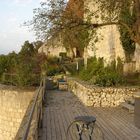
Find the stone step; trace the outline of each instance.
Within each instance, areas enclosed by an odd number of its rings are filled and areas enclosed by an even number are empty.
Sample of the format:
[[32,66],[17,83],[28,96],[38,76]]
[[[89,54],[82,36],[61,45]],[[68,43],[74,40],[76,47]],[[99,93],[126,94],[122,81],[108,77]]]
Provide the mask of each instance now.
[[68,90],[68,84],[65,80],[64,82],[58,82],[59,88],[59,90]]
[[124,102],[119,105],[122,105],[120,106],[129,110],[129,113],[134,113],[134,106],[131,104],[126,103],[128,102]]
[[126,101],[128,104],[135,105],[135,99],[133,98],[131,98]]
[[139,91],[134,94],[135,98],[140,98],[140,91]]

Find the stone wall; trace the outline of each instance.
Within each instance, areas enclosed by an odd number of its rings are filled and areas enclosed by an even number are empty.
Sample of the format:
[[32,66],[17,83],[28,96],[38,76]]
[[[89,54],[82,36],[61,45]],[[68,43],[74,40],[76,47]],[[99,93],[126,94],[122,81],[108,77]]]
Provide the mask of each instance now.
[[84,84],[86,83],[81,82],[71,79],[69,79],[68,82],[68,86],[69,90],[73,92],[83,103],[83,104],[87,106],[102,107],[114,107],[118,106],[121,102],[123,102],[129,98],[133,97],[135,92],[139,89],[137,88],[119,87],[120,88],[110,87],[101,87],[90,85]]
[[136,45],[136,48],[134,58],[135,63],[136,61],[136,68],[135,66],[136,72],[140,72],[140,47],[137,43]]
[[[125,60],[125,56],[120,39],[120,34],[118,29],[116,25],[109,25],[97,29],[97,33],[92,35],[91,39],[87,47],[87,52],[85,55],[88,57],[96,56],[98,58],[104,58],[105,64],[108,64],[114,60],[117,60],[118,56],[119,57],[123,60]],[[93,23],[103,23],[101,16],[100,18],[101,13],[100,13],[101,11],[98,12],[99,17],[97,18],[95,18],[94,14],[91,17],[91,13],[96,13],[98,9],[99,10],[96,0],[95,1],[91,0],[85,0],[84,3],[85,12],[86,10],[87,9],[89,9],[88,12],[86,12],[84,14],[84,19],[85,21],[89,20],[89,16],[91,18],[90,22]],[[98,41],[94,41],[96,40],[95,36],[98,36]]]
[[26,110],[28,105],[32,98],[34,92],[31,91],[19,90],[12,88],[11,90],[10,88],[5,86],[5,87],[0,86],[0,140],[14,140],[14,138],[19,128],[21,122]]
[[[91,35],[91,39],[86,49],[87,49],[84,54],[85,61],[85,65],[86,63],[88,58],[91,57],[95,56],[98,58],[104,58],[104,59],[105,64],[109,64],[115,59],[117,63],[118,56],[125,64],[124,65],[124,74],[134,73],[136,72],[140,72],[140,47],[137,43],[136,45],[136,49],[134,55],[132,59],[132,62],[128,63],[125,62],[126,58],[125,59],[125,54],[120,38],[120,33],[117,25],[109,25],[97,29],[97,34],[95,35],[93,33],[93,38]],[[103,23],[101,14],[102,15],[101,11],[99,11],[97,12],[99,17],[97,18],[95,18],[94,14],[91,17],[91,13],[95,13],[99,8],[97,4],[96,0],[85,0],[84,3],[84,11],[88,11],[84,13],[84,19],[85,21],[89,20],[89,16],[91,20],[89,21],[92,23]],[[95,43],[95,36],[99,36],[98,37],[98,42]],[[133,62],[133,66],[132,64]],[[87,9],[89,10],[86,10]],[[104,14],[105,16],[105,13]]]
[[[59,57],[59,54],[62,53],[67,53],[67,56],[72,57],[73,55],[71,51],[69,50],[68,52],[64,46],[61,35],[57,35],[57,36],[50,39],[51,40],[46,40],[42,46],[38,49],[38,53],[43,53],[47,56]],[[76,51],[74,48],[74,52],[76,55]]]

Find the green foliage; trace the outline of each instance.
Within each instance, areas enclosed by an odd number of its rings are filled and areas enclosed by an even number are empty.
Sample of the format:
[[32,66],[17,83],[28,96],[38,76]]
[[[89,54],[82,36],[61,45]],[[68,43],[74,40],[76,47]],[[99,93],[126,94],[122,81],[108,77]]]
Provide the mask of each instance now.
[[122,75],[123,75],[123,64],[124,66],[123,62],[119,56],[117,59],[117,65],[116,69],[119,74]]
[[[14,85],[21,86],[33,86],[38,85],[40,81],[40,77],[42,72],[42,66],[45,62],[46,60],[46,56],[45,58],[44,54],[39,55],[37,52],[37,47],[38,49],[39,44],[35,45],[32,44],[34,43],[30,43],[27,41],[26,40],[24,44],[22,47],[21,51],[17,54],[14,52],[7,54],[9,55],[4,55],[0,56],[0,82],[7,84],[9,83]],[[41,46],[41,43],[40,44]]]
[[[121,34],[120,39],[122,43],[123,47],[123,48],[125,52],[126,57],[126,61],[130,62],[134,54],[135,48],[135,42],[131,40],[129,31],[125,28],[123,26],[119,26],[120,36]],[[119,15],[120,20],[126,24],[127,24],[131,29],[134,24],[136,20],[135,16],[131,8],[131,11],[130,9],[130,5],[129,1],[128,2],[127,0],[125,4],[129,6],[126,6],[122,9],[120,11],[120,17]]]
[[63,67],[61,67],[57,65],[47,65],[47,75],[49,76],[53,76],[62,72],[64,72],[62,68]]
[[120,74],[115,71],[110,69],[111,68],[106,67],[106,69],[105,67],[99,75],[97,75],[95,83],[96,84],[103,86],[113,86],[118,85],[123,83],[123,80]]
[[90,40],[89,37],[89,29],[88,29],[84,26],[81,25],[80,27],[80,25],[75,27],[69,29],[69,28],[64,29],[61,34],[62,34],[62,37],[64,46],[67,50],[71,50],[73,53],[73,58],[74,56],[75,58],[73,49],[76,48],[79,52],[80,58],[83,54],[85,46],[86,48]]
[[58,64],[59,62],[59,58],[58,57],[54,57],[50,56],[48,57],[47,58],[47,62],[50,64]]
[[62,72],[64,72],[63,68],[62,67],[59,63],[59,58],[55,57],[48,57],[47,60],[46,65],[45,63],[46,71],[47,75],[49,76],[53,76]]
[[7,69],[7,61],[6,56],[2,55],[0,57],[0,77]]
[[114,86],[119,84],[123,82],[123,81],[120,74],[117,72],[116,67],[116,63],[114,62],[112,62],[112,64],[106,67],[104,67],[103,60],[102,58],[98,59],[96,57],[92,58],[88,61],[87,69],[85,71],[84,67],[82,71],[80,71],[79,76],[82,80],[88,81],[93,84],[96,84],[102,86]]
[[38,74],[40,77],[39,73],[36,73],[35,70],[36,66],[37,68],[37,64],[36,60],[30,57],[25,59],[26,58],[20,57],[19,56],[19,61],[16,67],[17,81],[18,83],[17,84],[21,86],[25,86],[26,85],[28,86],[33,85],[37,85],[39,80],[41,79],[39,78],[40,79],[36,78]]
[[20,52],[19,53],[20,55],[29,56],[33,55],[35,52],[34,46],[31,42],[30,44],[29,41],[25,41],[23,46],[22,47]]
[[82,58],[75,58],[74,62],[69,62],[71,63],[68,62],[63,64],[64,67],[66,71],[70,73],[72,75],[76,76],[83,67],[84,65],[84,59]]
[[11,85],[17,85],[16,82],[17,84],[17,79],[16,75],[13,74],[12,76],[10,73],[10,75],[6,73],[3,73],[0,80],[0,83],[8,85],[11,84],[9,85],[13,84]]
[[76,75],[77,73],[76,67],[76,63],[70,63],[68,64],[64,64],[65,69],[70,73],[73,75]]
[[97,57],[92,57],[94,58],[90,58],[88,61],[87,69],[85,71],[84,67],[82,71],[81,70],[79,74],[82,80],[86,80],[87,81],[91,79],[91,77],[92,79],[94,75],[98,75],[104,67],[103,62],[100,58],[99,62],[96,58]]
[[2,77],[3,73],[12,72],[14,72],[15,62],[16,64],[17,54],[15,52],[11,52],[13,53],[9,53],[8,55],[0,55],[0,80]]
[[43,44],[39,41],[33,43],[29,43],[29,41],[25,41],[24,45],[22,47],[21,51],[17,54],[14,52],[11,53],[7,55],[1,55],[0,58],[0,82],[6,84],[11,84],[19,86],[34,86],[39,85],[40,79],[40,78],[42,75],[46,75],[50,76],[63,72],[63,70],[61,66],[59,64],[59,59],[56,57],[48,57],[48,58],[43,54],[38,54],[38,48]]

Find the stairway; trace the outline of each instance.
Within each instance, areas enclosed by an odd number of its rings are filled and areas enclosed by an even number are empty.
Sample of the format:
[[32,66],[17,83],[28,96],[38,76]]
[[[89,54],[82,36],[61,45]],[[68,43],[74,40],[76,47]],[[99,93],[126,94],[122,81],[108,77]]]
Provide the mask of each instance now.
[[70,62],[65,61],[61,64],[63,68],[65,71],[66,72],[70,74],[73,74],[77,71],[84,67],[84,59],[82,58],[76,58],[72,61],[68,61]]
[[129,98],[128,100],[120,104],[121,107],[126,109],[130,112],[128,113],[134,113],[135,99],[133,98]]

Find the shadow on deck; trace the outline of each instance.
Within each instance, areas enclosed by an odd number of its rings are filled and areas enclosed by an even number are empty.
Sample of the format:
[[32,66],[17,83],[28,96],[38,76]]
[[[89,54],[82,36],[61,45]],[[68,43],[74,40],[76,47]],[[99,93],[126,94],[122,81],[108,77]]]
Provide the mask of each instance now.
[[[43,128],[41,131],[41,135],[40,140],[76,140],[73,134],[71,132],[68,139],[68,137],[66,137],[66,132],[69,125],[74,119],[75,116],[84,115],[95,116],[97,120],[97,123],[100,127],[104,134],[104,139],[107,140],[140,140],[140,129],[136,128],[134,125],[134,118],[133,114],[129,114],[128,111],[123,109],[119,107],[113,108],[103,108],[85,107],[78,99],[75,95],[69,92],[59,91],[55,90],[57,91],[48,91],[47,94],[46,99],[46,103],[44,109],[43,124]],[[86,138],[82,139],[86,140]]]

